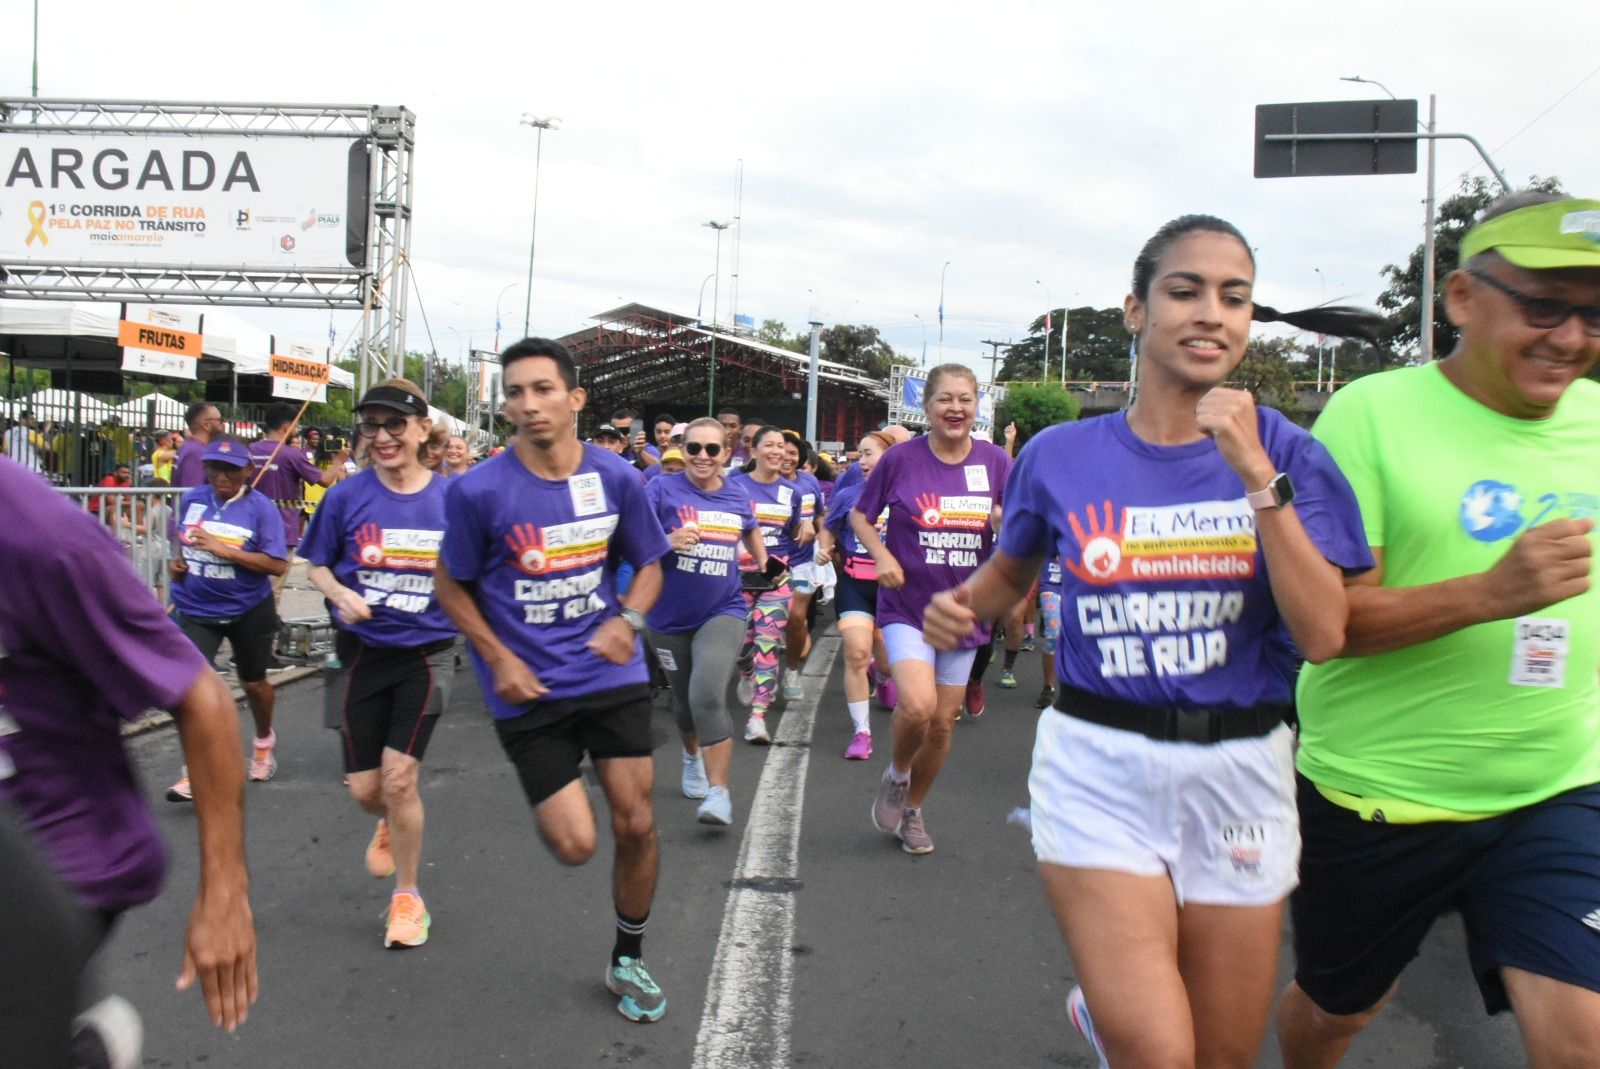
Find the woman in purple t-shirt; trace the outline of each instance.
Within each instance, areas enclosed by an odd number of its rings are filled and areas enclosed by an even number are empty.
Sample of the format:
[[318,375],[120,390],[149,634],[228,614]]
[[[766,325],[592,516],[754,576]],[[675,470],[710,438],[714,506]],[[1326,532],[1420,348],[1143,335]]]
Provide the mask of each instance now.
[[[745,741],[764,746],[771,740],[764,718],[776,691],[779,654],[783,646],[792,590],[786,571],[773,586],[751,563],[744,573],[748,580],[746,593],[749,609],[747,636],[739,660],[742,674],[740,696],[748,692],[751,712],[746,724]],[[800,488],[779,475],[784,461],[784,437],[778,428],[764,425],[753,438],[754,467],[750,472],[733,477],[729,482],[746,492],[761,528],[767,554],[787,565],[797,551],[802,507]]]
[[[876,564],[849,526],[849,515],[864,486],[856,481],[837,493],[819,536],[819,550],[838,560],[840,572],[834,601],[845,655],[844,692],[853,727],[852,738],[843,755],[848,760],[867,760],[874,752],[868,712],[872,686],[869,670],[877,657],[879,669],[887,676],[888,662],[876,624],[878,590]],[[872,431],[859,444],[860,466],[864,477],[869,474],[883,453],[894,444],[892,438],[880,431]]]
[[394,879],[383,945],[415,948],[428,940],[431,919],[418,885],[425,815],[418,787],[420,766],[453,682],[457,630],[440,606],[433,586],[445,523],[446,482],[423,464],[422,449],[434,430],[424,394],[412,381],[395,377],[370,388],[357,403],[356,436],[367,444],[372,466],[331,488],[308,529],[300,551],[311,566],[308,579],[327,598],[339,626],[335,647],[340,668],[324,683],[338,714],[347,787],[358,806],[379,819],[364,856],[369,875]]
[[1347,612],[1343,577],[1372,567],[1355,497],[1325,449],[1304,431],[1226,382],[1245,354],[1252,318],[1341,334],[1382,321],[1342,308],[1284,315],[1253,302],[1254,259],[1238,229],[1212,216],[1186,216],[1163,226],[1137,256],[1124,318],[1137,343],[1137,395],[1129,410],[1045,429],[1023,449],[1008,489],[1000,550],[972,579],[931,601],[923,622],[936,645],[960,645],[976,621],[1001,615],[1025,595],[1046,559],[1059,556],[1061,593],[1058,695],[1039,721],[1029,784],[1034,845],[1042,879],[1082,985],[1067,997],[1071,1018],[1110,1065],[1254,1065],[1273,1002],[1284,902],[1297,880],[1300,839],[1288,713],[1294,689],[1290,640],[1311,661],[1335,657],[1343,647]]
[[[990,554],[1011,459],[998,446],[972,437],[978,405],[977,377],[965,365],[945,364],[930,370],[922,401],[930,426],[929,435],[893,448],[878,462],[851,512],[851,527],[876,562],[879,587],[878,616],[899,698],[892,722],[893,752],[873,807],[872,820],[880,830],[896,834],[907,853],[926,854],[934,848],[923,821],[922,804],[949,752],[952,729],[964,696],[976,647],[988,641],[987,627],[973,632],[954,650],[936,650],[922,638],[922,617],[929,598],[965,580]],[[889,510],[886,538],[880,538],[874,523],[885,507]]]
[[[742,591],[739,564],[741,543],[759,571],[766,569],[766,548],[747,493],[723,477],[724,430],[717,420],[703,416],[688,425],[682,450],[687,456],[683,473],[666,472],[648,482],[645,492],[672,549],[662,560],[663,588],[647,618],[650,642],[671,685],[672,709],[684,742],[682,794],[702,801],[696,815],[701,824],[730,825],[733,819],[728,780],[732,749],[731,721],[727,705],[727,687],[746,626],[747,608]],[[678,449],[665,450],[659,470]]]

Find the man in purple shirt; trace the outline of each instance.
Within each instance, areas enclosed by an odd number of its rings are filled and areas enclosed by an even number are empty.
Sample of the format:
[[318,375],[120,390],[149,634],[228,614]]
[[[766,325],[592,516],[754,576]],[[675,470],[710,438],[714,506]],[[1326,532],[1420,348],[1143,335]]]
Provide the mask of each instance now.
[[225,428],[218,407],[206,402],[195,402],[186,410],[185,418],[188,429],[188,434],[179,449],[174,462],[173,485],[183,487],[201,486],[205,480],[201,457],[211,440],[222,434]]
[[0,508],[10,515],[28,515],[31,522],[0,525],[0,555],[12,565],[0,571],[0,798],[34,831],[48,860],[103,937],[121,911],[155,898],[166,871],[166,851],[121,738],[121,726],[152,707],[173,710],[191,774],[200,845],[200,885],[189,925],[178,987],[186,989],[199,978],[212,1021],[231,1030],[244,1020],[256,996],[255,943],[243,849],[243,780],[235,706],[227,688],[151,597],[104,526],[51,490],[42,479],[8,460],[0,460]]
[[[249,446],[249,454],[258,474],[255,478],[254,487],[275,503],[283,520],[286,545],[291,552],[299,544],[301,532],[300,517],[305,504],[304,497],[307,484],[328,487],[342,477],[349,454],[348,447],[335,455],[325,472],[308,459],[304,450],[290,446],[288,439],[295,427],[299,408],[289,403],[277,403],[268,408],[263,422],[265,436]],[[274,583],[275,593],[282,588],[280,580]]]

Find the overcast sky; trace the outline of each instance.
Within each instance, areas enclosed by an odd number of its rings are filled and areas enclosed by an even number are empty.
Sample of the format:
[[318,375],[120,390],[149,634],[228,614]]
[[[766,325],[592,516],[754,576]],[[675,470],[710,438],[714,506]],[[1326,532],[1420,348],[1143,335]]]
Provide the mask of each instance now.
[[[1600,58],[1594,49],[1593,0],[1550,0],[1510,13],[1503,3],[1030,3],[548,4],[279,1],[270,5],[40,0],[40,89],[42,96],[406,105],[418,116],[412,259],[437,350],[450,357],[491,344],[499,297],[507,342],[520,334],[532,204],[534,132],[517,124],[524,111],[563,119],[543,140],[532,332],[558,336],[584,327],[592,315],[630,299],[694,313],[702,280],[713,271],[716,237],[702,222],[733,219],[739,160],[745,169],[737,312],[803,329],[814,304],[827,322],[869,322],[910,356],[938,352],[940,271],[947,260],[943,355],[975,363],[982,338],[1018,338],[1047,305],[1120,304],[1136,250],[1163,221],[1189,211],[1216,213],[1239,225],[1259,251],[1258,300],[1286,309],[1341,296],[1369,305],[1381,288],[1380,270],[1421,240],[1424,176],[1256,180],[1251,173],[1256,103],[1379,97],[1378,89],[1338,81],[1344,74],[1379,79],[1401,98],[1438,94],[1439,129],[1476,134],[1515,183],[1554,173],[1577,195],[1600,196]],[[32,3],[0,0],[0,93],[29,91]],[[1440,142],[1438,188],[1447,196],[1463,172],[1483,173],[1469,144]],[[326,334],[326,313],[245,312],[268,330]],[[722,237],[720,308],[728,316],[735,230]],[[429,347],[413,300],[409,348]],[[357,317],[338,314],[341,337]]]

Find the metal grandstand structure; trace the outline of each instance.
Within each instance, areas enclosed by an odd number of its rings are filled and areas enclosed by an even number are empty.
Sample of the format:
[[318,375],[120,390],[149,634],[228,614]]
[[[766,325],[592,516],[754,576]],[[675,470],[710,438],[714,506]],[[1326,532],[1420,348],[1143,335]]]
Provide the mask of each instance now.
[[268,138],[342,139],[366,147],[367,171],[362,210],[365,214],[365,248],[361,263],[339,268],[308,270],[270,264],[227,266],[134,265],[110,262],[37,263],[12,258],[0,265],[0,296],[42,300],[138,301],[242,307],[362,309],[359,388],[389,375],[403,359],[409,276],[415,115],[399,106],[144,101],[0,97],[0,133],[71,133]]
[[[558,339],[572,352],[590,399],[585,424],[599,424],[616,407],[629,406],[647,413],[668,409],[687,419],[723,407],[794,426],[802,425],[809,359],[803,354],[769,345],[744,334],[714,329],[695,317],[637,303],[628,303],[591,317],[595,325]],[[852,441],[883,420],[889,397],[887,384],[857,368],[825,359],[819,363],[819,438]],[[708,397],[711,342],[716,339],[716,397]]]

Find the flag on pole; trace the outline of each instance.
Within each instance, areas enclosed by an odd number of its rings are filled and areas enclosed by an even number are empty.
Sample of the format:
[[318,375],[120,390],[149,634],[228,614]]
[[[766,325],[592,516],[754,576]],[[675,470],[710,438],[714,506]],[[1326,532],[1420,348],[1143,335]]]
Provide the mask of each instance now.
[[499,335],[502,327],[499,310],[497,307],[495,327],[494,350],[497,354],[500,350]]
[[941,326],[944,316],[943,296],[941,296],[940,302],[938,308],[938,320]]
[[332,313],[330,311],[329,333],[329,344],[331,348],[336,345],[336,332]]

